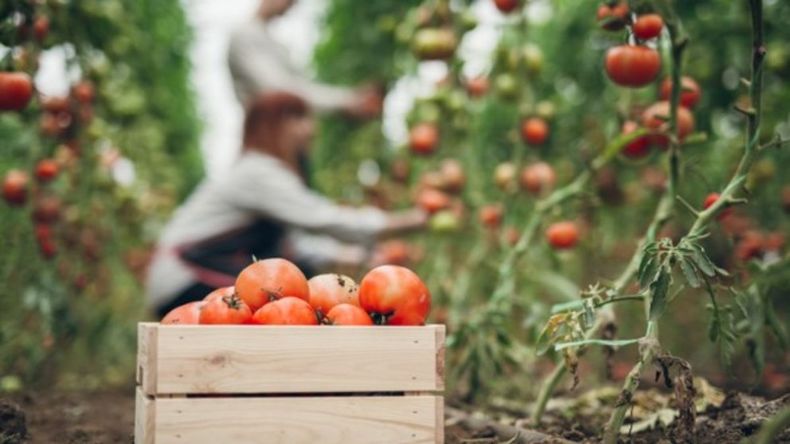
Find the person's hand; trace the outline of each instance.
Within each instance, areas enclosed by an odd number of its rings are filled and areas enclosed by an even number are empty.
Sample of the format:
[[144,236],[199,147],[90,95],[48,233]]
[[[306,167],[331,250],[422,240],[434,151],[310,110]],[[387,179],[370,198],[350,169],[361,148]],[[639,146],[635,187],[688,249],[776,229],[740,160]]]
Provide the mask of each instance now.
[[383,100],[381,95],[375,87],[367,86],[358,89],[355,99],[346,109],[347,113],[357,118],[366,119],[377,117],[381,114],[383,105]]
[[415,208],[390,214],[389,217],[387,227],[387,232],[396,232],[414,230],[424,228],[428,222],[429,216],[427,212],[419,208]]

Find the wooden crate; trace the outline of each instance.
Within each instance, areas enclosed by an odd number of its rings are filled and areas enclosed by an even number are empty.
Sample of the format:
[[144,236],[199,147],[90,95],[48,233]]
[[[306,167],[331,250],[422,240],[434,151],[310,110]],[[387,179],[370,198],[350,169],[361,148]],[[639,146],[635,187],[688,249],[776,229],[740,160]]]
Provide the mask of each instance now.
[[155,323],[141,323],[138,327],[138,352],[135,439],[136,444],[205,443],[443,443],[444,326],[404,327],[166,326]]

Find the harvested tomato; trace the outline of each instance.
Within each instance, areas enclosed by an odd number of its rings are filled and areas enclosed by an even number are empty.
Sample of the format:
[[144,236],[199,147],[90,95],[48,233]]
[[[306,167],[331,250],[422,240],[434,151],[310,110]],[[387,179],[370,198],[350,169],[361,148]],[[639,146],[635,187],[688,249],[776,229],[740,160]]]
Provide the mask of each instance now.
[[28,174],[19,170],[11,170],[6,173],[3,182],[3,197],[7,203],[13,206],[21,206],[27,201]]
[[252,312],[249,306],[241,299],[237,295],[233,295],[216,298],[210,301],[203,301],[204,304],[200,312],[199,319],[199,324],[249,324],[252,318]]
[[450,206],[451,201],[449,196],[443,192],[430,188],[422,189],[417,197],[417,205],[427,212],[431,214],[435,213]]
[[659,36],[663,28],[664,24],[662,17],[657,14],[646,14],[638,17],[634,23],[632,29],[633,33],[637,38],[645,40],[654,38]]
[[660,72],[661,68],[661,62],[659,53],[655,50],[645,46],[637,45],[621,45],[609,49],[606,54],[605,61],[605,69],[610,79],[617,84],[622,86],[635,88],[642,87],[649,84],[655,80]]
[[550,225],[546,231],[546,238],[551,246],[556,249],[566,249],[574,247],[577,243],[579,238],[579,232],[575,223],[570,221],[562,221]]
[[441,164],[439,173],[441,174],[442,184],[442,188],[450,192],[460,192],[463,188],[466,182],[466,176],[463,167],[459,161],[455,159],[445,159]]
[[537,117],[526,119],[522,122],[521,129],[521,136],[523,141],[528,144],[535,145],[541,145],[545,143],[549,135],[549,127],[544,119]]
[[203,298],[203,301],[208,302],[212,301],[216,299],[219,299],[232,296],[235,292],[235,286],[225,287],[219,288],[213,291]]
[[90,81],[84,80],[72,86],[72,94],[77,101],[83,104],[89,104],[94,100],[95,96],[95,89],[93,85]]
[[23,72],[0,72],[0,111],[19,111],[26,107],[33,95],[33,84],[29,75]]
[[[640,136],[628,143],[621,152],[626,156],[632,158],[641,158],[650,153],[650,140],[648,136]],[[625,135],[629,134],[637,130],[639,126],[635,121],[627,121],[623,123],[622,130],[622,134]]]
[[358,293],[358,286],[354,280],[347,276],[338,274],[322,274],[314,277],[308,280],[309,291],[310,297],[309,302],[312,307],[322,315],[326,315],[334,306],[343,303],[359,306]]
[[534,194],[544,194],[552,190],[556,182],[556,175],[553,168],[547,163],[543,162],[538,162],[525,167],[521,175],[521,183],[523,188]]
[[41,196],[36,199],[32,216],[35,221],[39,223],[48,224],[56,222],[60,218],[61,208],[61,200],[55,196]]
[[58,174],[59,170],[59,164],[53,159],[41,159],[37,164],[35,170],[35,175],[38,180],[42,182],[48,182],[56,178]]
[[[669,140],[666,134],[661,134],[661,130],[665,130],[670,114],[670,104],[666,101],[661,101],[652,105],[643,112],[642,119],[642,124],[647,128],[656,132],[648,137],[650,142],[662,148],[666,148],[669,144]],[[677,116],[677,138],[682,142],[687,136],[693,132],[695,124],[693,114],[685,107],[679,105]]]
[[469,96],[474,97],[482,97],[489,91],[490,85],[488,78],[483,76],[479,76],[466,80],[466,89]]
[[331,325],[340,326],[358,325],[365,326],[373,325],[372,318],[361,307],[354,305],[345,303],[341,303],[333,307],[326,316],[326,323]]
[[309,289],[306,278],[300,269],[290,261],[280,258],[272,258],[255,262],[244,269],[238,276],[235,284],[235,288],[240,298],[254,311],[271,301],[289,296],[295,297],[305,300],[309,300]]
[[384,265],[375,268],[365,275],[360,284],[359,299],[361,307],[373,317],[375,323],[379,325],[420,325],[424,323],[430,309],[431,297],[429,290],[421,279],[412,271],[404,267],[393,265]]
[[[698,83],[693,78],[686,76],[681,76],[681,87],[680,104],[685,107],[692,108],[698,103],[701,97],[701,89]],[[672,87],[672,82],[671,78],[666,78],[661,84],[659,93],[661,100],[669,101],[670,99]]]
[[160,322],[162,324],[177,324],[186,325],[199,324],[201,309],[206,302],[202,301],[195,301],[184,304],[173,309],[164,316]]
[[489,204],[484,206],[480,208],[479,213],[479,218],[482,224],[487,227],[491,228],[495,228],[499,227],[502,221],[503,215],[503,210],[502,205],[498,204]]
[[598,21],[604,29],[611,31],[623,30],[629,19],[629,7],[627,3],[623,1],[612,5],[604,3],[599,6],[596,17]]
[[318,321],[316,313],[309,303],[302,299],[294,297],[285,297],[265,305],[255,312],[252,319],[252,323],[267,325],[318,325]]
[[494,0],[494,3],[498,10],[504,13],[510,13],[516,10],[519,6],[520,0]]
[[[709,193],[706,197],[703,203],[703,208],[707,209],[710,207],[719,199],[720,195],[719,193]],[[729,216],[732,212],[732,208],[723,208],[717,216],[717,219],[721,220]]]
[[420,123],[412,128],[410,134],[410,146],[413,153],[420,154],[430,154],[434,152],[437,147],[439,139],[439,131],[435,124],[429,123]]

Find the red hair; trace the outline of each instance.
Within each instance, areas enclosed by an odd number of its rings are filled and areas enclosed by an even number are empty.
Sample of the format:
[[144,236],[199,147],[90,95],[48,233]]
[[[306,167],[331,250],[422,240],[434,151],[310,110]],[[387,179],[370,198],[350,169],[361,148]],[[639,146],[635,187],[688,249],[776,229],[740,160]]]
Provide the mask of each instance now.
[[266,138],[273,141],[278,141],[283,127],[282,123],[287,119],[306,116],[309,112],[309,108],[306,102],[296,95],[287,92],[278,91],[263,94],[252,100],[247,109],[243,131],[243,138],[246,146],[253,134],[265,134]]

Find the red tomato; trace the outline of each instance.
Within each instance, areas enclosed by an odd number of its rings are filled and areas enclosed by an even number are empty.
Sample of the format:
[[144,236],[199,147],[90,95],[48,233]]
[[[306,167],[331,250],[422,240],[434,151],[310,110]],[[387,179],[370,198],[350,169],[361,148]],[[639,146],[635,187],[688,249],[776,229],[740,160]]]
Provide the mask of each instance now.
[[11,170],[6,173],[3,182],[3,197],[9,205],[16,206],[21,206],[27,201],[28,174],[19,170]]
[[420,123],[413,127],[410,132],[410,146],[413,153],[420,154],[431,154],[436,150],[439,139],[439,131],[436,125],[431,123]]
[[[666,148],[669,144],[669,138],[664,134],[660,134],[660,130],[665,128],[667,121],[661,117],[669,118],[670,114],[670,104],[666,101],[661,101],[652,105],[643,112],[642,119],[642,124],[647,128],[651,130],[656,130],[657,133],[649,136],[650,142],[662,148]],[[677,133],[678,139],[682,142],[694,129],[694,118],[692,113],[685,107],[679,105],[677,120]]]
[[629,19],[629,13],[630,11],[627,2],[620,2],[611,6],[605,3],[600,5],[597,11],[597,21],[601,22],[601,26],[605,29],[611,31],[623,30]]
[[361,307],[345,303],[341,303],[333,307],[326,316],[326,320],[328,324],[338,326],[358,325],[367,326],[373,325],[373,322],[370,316]]
[[205,303],[204,301],[194,301],[182,305],[171,310],[164,316],[160,322],[162,324],[177,324],[186,325],[199,324],[200,313],[202,308]]
[[431,299],[430,293],[423,281],[412,271],[404,267],[393,265],[384,265],[375,268],[365,275],[360,284],[359,297],[360,305],[364,310],[372,315],[377,324],[398,325],[423,325],[430,309]]
[[493,0],[495,5],[501,12],[506,13],[510,13],[516,10],[519,6],[520,0]]
[[[641,158],[650,153],[650,140],[648,136],[641,136],[628,143],[622,151],[625,156],[632,158]],[[622,128],[622,134],[624,135],[629,134],[637,130],[639,127],[637,123],[632,121],[624,121]]]
[[605,61],[605,69],[610,79],[615,83],[622,86],[635,88],[642,87],[649,84],[655,80],[660,72],[661,68],[661,62],[659,53],[655,50],[645,46],[637,45],[621,45],[609,49],[606,54]]
[[463,166],[458,160],[450,158],[443,161],[440,166],[440,173],[442,177],[442,187],[448,191],[453,192],[460,192],[463,188],[466,182],[466,177]]
[[46,224],[50,224],[55,222],[60,218],[61,208],[61,200],[55,196],[42,196],[35,200],[34,208],[32,216],[35,222]]
[[309,292],[310,297],[309,302],[312,307],[322,315],[326,315],[334,306],[343,303],[359,306],[358,293],[358,286],[354,280],[347,276],[336,274],[322,274],[314,277],[308,280]]
[[95,90],[93,85],[90,81],[84,80],[72,86],[72,94],[77,101],[83,104],[88,104],[92,102],[95,97]]
[[409,245],[404,241],[395,239],[383,242],[378,246],[376,250],[374,263],[383,264],[404,265],[409,263],[411,255]]
[[255,312],[252,319],[252,323],[267,325],[318,325],[318,320],[315,312],[308,302],[302,299],[294,297],[285,297],[265,305]]
[[40,252],[43,257],[49,259],[53,258],[57,253],[57,246],[53,239],[38,239],[38,243]]
[[248,266],[238,275],[235,285],[236,290],[240,298],[254,311],[271,301],[288,296],[296,297],[305,300],[309,300],[309,290],[306,277],[298,267],[289,261],[281,258],[273,258],[258,261]]
[[59,170],[59,164],[55,160],[51,159],[41,159],[37,164],[35,170],[35,175],[38,180],[42,182],[48,182],[56,178],[58,174]]
[[498,204],[491,204],[482,206],[479,211],[479,216],[481,223],[487,227],[491,228],[495,228],[499,227],[502,221],[503,215],[503,210],[502,205]]
[[577,243],[579,238],[579,232],[575,223],[570,221],[562,221],[550,225],[546,231],[546,238],[551,246],[556,249],[566,249],[574,247]]
[[42,110],[46,112],[55,114],[59,113],[70,112],[71,105],[68,97],[62,96],[49,96],[40,98]]
[[23,72],[0,72],[0,111],[19,111],[26,107],[33,95],[33,86],[32,81],[29,75]]
[[556,182],[556,175],[552,167],[548,164],[544,162],[538,162],[525,167],[521,175],[521,183],[523,188],[534,194],[544,194],[552,190]]
[[765,245],[765,237],[760,231],[751,230],[746,232],[736,245],[734,251],[735,257],[741,261],[747,261],[751,259],[760,257],[763,254]]
[[[720,195],[719,193],[709,193],[706,197],[703,203],[703,209],[707,209],[710,207],[719,199]],[[732,208],[726,208],[721,210],[717,217],[720,220],[725,218],[732,213]]]
[[488,78],[483,76],[472,78],[467,80],[466,85],[467,92],[469,96],[474,97],[479,97],[483,96],[488,92],[490,85]]
[[657,14],[646,14],[638,17],[634,23],[632,29],[633,33],[637,38],[645,40],[654,38],[659,36],[664,25],[662,17]]
[[50,19],[46,16],[40,16],[35,19],[33,26],[33,32],[35,37],[37,41],[42,42],[45,40],[49,32],[50,26]]
[[216,299],[221,299],[227,297],[229,298],[235,294],[235,287],[231,286],[219,288],[211,292],[206,296],[203,299],[204,302],[208,302],[212,301]]
[[[680,104],[685,107],[692,108],[698,103],[701,97],[701,89],[698,83],[693,78],[686,76],[681,76],[681,87]],[[672,88],[672,82],[671,78],[666,78],[661,84],[659,93],[661,100],[668,101],[669,102]]]
[[521,236],[521,232],[516,228],[511,226],[504,230],[504,234],[503,237],[506,243],[511,246],[515,246],[519,241]]
[[214,299],[210,301],[203,301],[204,304],[200,312],[199,319],[199,324],[247,324],[251,322],[252,318],[252,312],[249,306],[235,294],[233,295]]
[[533,117],[523,121],[521,127],[521,136],[523,141],[528,144],[535,145],[541,145],[545,143],[549,136],[549,127],[544,119],[537,117]]
[[429,213],[433,214],[441,210],[449,207],[451,202],[450,197],[446,194],[440,191],[430,188],[426,188],[421,190],[417,197],[417,205]]

